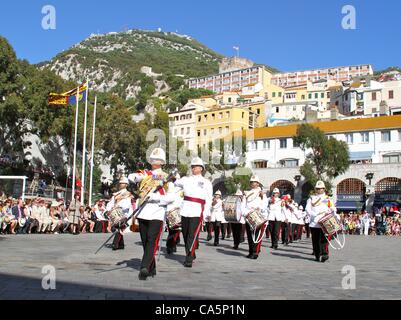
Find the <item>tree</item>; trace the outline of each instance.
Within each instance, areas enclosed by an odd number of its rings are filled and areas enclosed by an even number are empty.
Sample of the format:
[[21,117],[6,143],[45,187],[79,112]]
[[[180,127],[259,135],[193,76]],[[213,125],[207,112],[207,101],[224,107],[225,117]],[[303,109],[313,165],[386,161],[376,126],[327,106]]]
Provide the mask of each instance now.
[[309,184],[314,185],[319,179],[326,183],[328,191],[331,191],[332,186],[331,181],[348,170],[350,164],[348,145],[344,142],[331,137],[329,138],[318,128],[308,124],[302,124],[297,131],[297,135],[293,138],[294,144],[299,146],[304,151],[308,152],[305,163],[301,168],[301,173],[305,178]]
[[235,194],[238,189],[238,187],[242,190],[246,190],[249,188],[250,180],[252,176],[252,172],[251,169],[247,168],[241,168],[240,167],[241,171],[237,170],[234,172],[233,176],[226,179],[224,183],[225,185],[226,190],[229,195],[231,195]]

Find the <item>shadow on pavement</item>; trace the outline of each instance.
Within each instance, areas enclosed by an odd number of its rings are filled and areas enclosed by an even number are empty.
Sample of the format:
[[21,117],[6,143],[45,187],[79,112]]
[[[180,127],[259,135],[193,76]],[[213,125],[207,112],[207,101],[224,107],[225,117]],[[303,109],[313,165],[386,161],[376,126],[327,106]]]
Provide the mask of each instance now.
[[203,299],[210,300],[210,297],[194,297],[153,292],[137,289],[131,289],[133,290],[109,288],[102,286],[90,285],[57,281],[56,286],[56,290],[42,290],[42,280],[28,277],[4,274],[0,274],[0,283],[2,284],[0,290],[0,300],[186,300]]

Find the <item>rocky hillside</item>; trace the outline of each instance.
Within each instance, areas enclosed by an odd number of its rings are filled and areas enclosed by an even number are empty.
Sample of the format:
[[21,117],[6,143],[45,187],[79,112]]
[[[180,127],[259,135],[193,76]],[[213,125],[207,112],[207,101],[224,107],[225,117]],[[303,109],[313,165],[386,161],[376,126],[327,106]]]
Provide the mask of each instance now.
[[203,76],[218,72],[218,62],[223,57],[190,37],[173,33],[134,30],[130,30],[126,32],[92,35],[87,39],[67,50],[59,54],[49,62],[41,63],[41,67],[48,68],[65,79],[80,82],[86,78],[90,79],[95,90],[106,92],[114,92],[125,98],[136,98],[145,85],[151,84],[153,93],[156,96],[168,90],[180,79],[191,77]]

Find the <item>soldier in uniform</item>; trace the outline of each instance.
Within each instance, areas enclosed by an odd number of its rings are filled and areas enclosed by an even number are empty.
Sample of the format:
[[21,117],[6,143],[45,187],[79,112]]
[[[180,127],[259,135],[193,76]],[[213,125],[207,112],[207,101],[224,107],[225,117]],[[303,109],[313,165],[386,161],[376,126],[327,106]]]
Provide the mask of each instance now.
[[[116,209],[121,209],[125,217],[127,217],[131,215],[133,211],[133,207],[132,203],[133,195],[127,189],[129,182],[128,178],[122,176],[119,182],[119,191],[113,195],[111,201],[107,204],[106,209],[107,212],[111,212]],[[123,250],[125,246],[124,239],[123,235],[125,228],[121,228],[116,234],[113,241],[112,248],[114,251],[119,250]]]
[[[262,184],[257,176],[253,176],[250,181],[251,190],[245,193],[245,202],[243,212],[243,216],[246,217],[251,211],[258,210],[264,215],[265,211],[267,200],[265,196],[262,191]],[[249,249],[249,254],[247,258],[256,260],[258,259],[262,243],[262,241],[258,243],[254,243],[253,238],[253,232],[251,228],[247,222],[246,227]],[[259,232],[265,233],[265,229],[263,228]]]
[[210,215],[210,211],[213,197],[213,188],[210,181],[203,177],[202,173],[205,171],[205,166],[201,158],[194,158],[191,164],[192,175],[176,181],[175,185],[183,189],[184,195],[184,200],[181,211],[182,221],[182,230],[185,243],[186,255],[186,259],[184,265],[187,268],[192,268],[193,262],[196,258],[195,251],[197,247],[197,243],[204,218]]
[[219,240],[220,234],[222,230],[222,225],[225,221],[224,216],[223,206],[222,195],[221,191],[217,191],[214,196],[210,213],[210,219],[209,219],[213,226],[214,234],[215,235],[214,246],[218,246],[219,244]]
[[231,223],[232,232],[234,240],[234,245],[233,249],[238,251],[241,240],[241,234],[242,228],[245,224],[246,223],[242,213],[244,209],[244,194],[239,189],[235,195],[237,197],[236,204],[236,209],[237,217],[240,217],[240,220],[236,223]]
[[133,174],[129,175],[129,180],[135,183],[141,183],[140,188],[141,192],[141,200],[143,201],[148,198],[149,200],[144,206],[137,218],[139,222],[139,230],[142,242],[144,252],[139,275],[139,280],[147,280],[148,277],[154,277],[156,274],[156,255],[163,230],[166,212],[166,206],[174,201],[173,194],[167,194],[167,190],[164,186],[167,174],[163,172],[162,167],[166,162],[166,156],[164,150],[157,148],[151,154],[150,159],[152,170],[140,170]]
[[269,224],[272,245],[271,246],[272,249],[277,250],[278,248],[278,242],[281,229],[282,225],[285,221],[285,215],[283,209],[284,204],[280,196],[280,192],[278,188],[274,188],[272,195],[268,200],[267,205],[267,209]]
[[326,195],[326,189],[325,185],[323,181],[318,181],[315,188],[315,194],[310,197],[307,203],[306,208],[306,212],[310,218],[310,226],[312,237],[313,249],[315,257],[317,262],[326,262],[329,258],[328,241],[318,221],[325,216],[324,215],[331,212],[336,214],[336,209],[334,206],[332,201],[328,195]]

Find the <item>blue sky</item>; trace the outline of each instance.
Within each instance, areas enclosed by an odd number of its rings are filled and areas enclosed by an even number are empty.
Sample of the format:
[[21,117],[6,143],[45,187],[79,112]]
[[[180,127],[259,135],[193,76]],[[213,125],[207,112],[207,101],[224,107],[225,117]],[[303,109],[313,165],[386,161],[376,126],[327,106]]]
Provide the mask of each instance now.
[[[219,53],[230,56],[235,54],[232,46],[240,46],[242,56],[259,63],[264,63],[284,71],[365,63],[373,64],[376,70],[396,65],[401,66],[401,0],[282,0],[278,1],[266,0],[197,0],[149,0],[145,1],[127,0],[100,1],[54,0],[41,1],[35,0],[2,1],[0,9],[0,34],[8,39],[14,47],[19,58],[23,58],[35,63],[50,59],[58,53],[96,32],[122,31],[126,28],[134,28],[154,30],[160,27],[164,31],[175,31],[192,36]],[[48,31],[41,29],[42,7],[48,4],[55,6],[57,14],[57,29]],[[344,16],[341,11],[343,6],[352,4],[356,10],[356,30],[345,30],[340,26]]]

